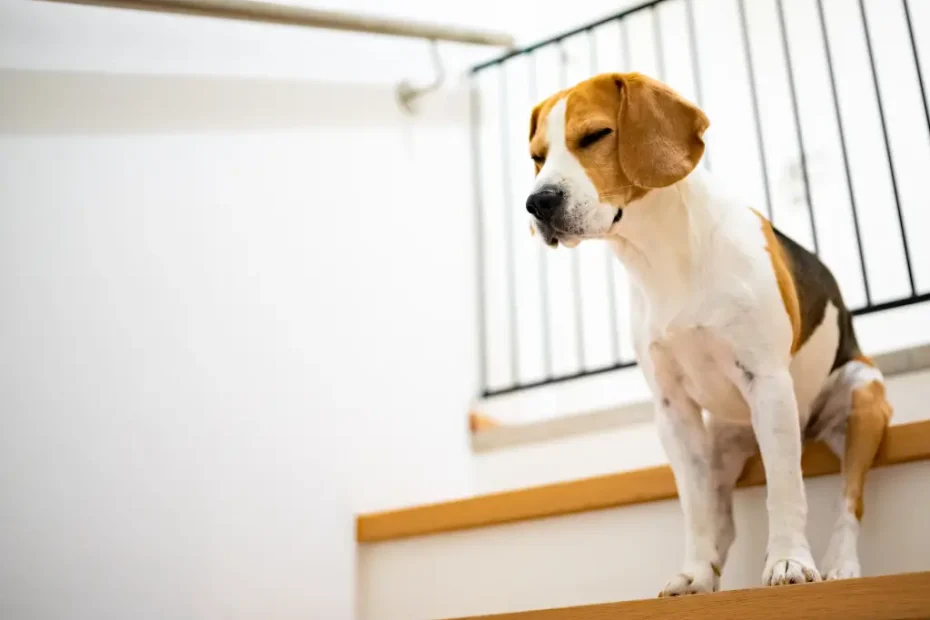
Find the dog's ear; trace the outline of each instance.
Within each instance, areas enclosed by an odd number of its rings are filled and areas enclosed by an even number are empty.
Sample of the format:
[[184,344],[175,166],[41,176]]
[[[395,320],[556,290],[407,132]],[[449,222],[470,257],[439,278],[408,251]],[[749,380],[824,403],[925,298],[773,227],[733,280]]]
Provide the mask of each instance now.
[[694,170],[704,153],[705,145],[702,136],[709,125],[708,119],[700,109],[660,82],[636,73],[613,75],[620,100],[618,115],[618,149],[621,168],[632,184],[644,188],[661,188],[680,181]]

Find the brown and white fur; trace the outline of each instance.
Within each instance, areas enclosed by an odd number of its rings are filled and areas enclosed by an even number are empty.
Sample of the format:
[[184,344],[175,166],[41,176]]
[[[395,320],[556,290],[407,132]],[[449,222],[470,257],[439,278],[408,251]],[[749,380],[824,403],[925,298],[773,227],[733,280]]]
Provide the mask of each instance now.
[[[585,239],[604,239],[631,274],[632,326],[637,357],[654,396],[658,430],[676,480],[686,527],[684,566],[664,585],[663,596],[715,591],[735,534],[731,494],[747,460],[758,448],[766,470],[769,535],[762,579],[766,586],[860,576],[857,547],[864,481],[891,415],[881,372],[859,350],[850,314],[828,269],[814,256],[783,235],[749,205],[697,167],[705,149],[702,136],[709,123],[703,112],[665,85],[639,74],[604,74],[553,95],[533,108],[529,144],[538,175],[526,206],[547,245],[573,247]],[[826,554],[817,570],[806,535],[807,505],[801,467],[802,441],[807,438],[823,440],[841,458],[843,481],[839,516]]]

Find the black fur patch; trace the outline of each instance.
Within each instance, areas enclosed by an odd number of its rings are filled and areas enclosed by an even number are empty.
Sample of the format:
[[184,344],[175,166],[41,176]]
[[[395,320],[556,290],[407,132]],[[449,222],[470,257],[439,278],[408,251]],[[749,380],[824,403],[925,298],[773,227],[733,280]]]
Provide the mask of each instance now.
[[787,257],[798,296],[801,319],[801,340],[802,346],[824,319],[827,301],[831,302],[838,310],[839,342],[831,372],[842,366],[861,354],[852,325],[852,316],[844,302],[837,282],[827,267],[820,261],[818,257],[773,227],[774,232]]

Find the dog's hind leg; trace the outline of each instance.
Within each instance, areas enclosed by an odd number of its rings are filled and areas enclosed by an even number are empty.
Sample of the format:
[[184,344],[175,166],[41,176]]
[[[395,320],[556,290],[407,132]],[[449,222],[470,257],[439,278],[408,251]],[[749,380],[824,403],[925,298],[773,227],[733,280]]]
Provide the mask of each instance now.
[[821,403],[807,435],[824,440],[841,460],[843,484],[838,517],[828,548],[821,565],[821,570],[825,579],[858,578],[862,574],[858,556],[858,539],[863,511],[863,493],[865,480],[892,414],[892,409],[886,398],[884,380],[881,373],[868,358],[860,357],[849,362],[832,373],[821,395]]

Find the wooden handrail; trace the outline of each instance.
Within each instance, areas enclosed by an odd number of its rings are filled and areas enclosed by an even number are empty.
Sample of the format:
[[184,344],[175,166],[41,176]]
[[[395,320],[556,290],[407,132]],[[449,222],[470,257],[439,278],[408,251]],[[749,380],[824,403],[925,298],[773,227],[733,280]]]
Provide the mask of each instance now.
[[[359,515],[356,521],[356,540],[364,543],[388,540],[582,512],[675,498],[677,493],[673,476],[669,466],[657,466],[644,469],[540,486],[385,512]],[[890,427],[876,457],[875,466],[884,466],[930,459],[930,421],[921,421]],[[839,461],[823,443],[814,443],[806,446],[802,461],[805,477],[813,477],[839,473]],[[749,461],[738,484],[742,487],[760,485],[766,481],[761,460],[758,455]]]
[[514,39],[510,34],[445,25],[421,23],[412,21],[313,9],[304,7],[249,0],[44,0],[47,1],[209,17],[368,33],[490,46],[513,47]]
[[869,578],[832,581],[811,584],[727,591],[705,595],[645,600],[515,613],[459,619],[459,620],[664,620],[671,618],[678,620],[783,620],[787,618],[826,620],[924,620],[930,617],[930,571]]

